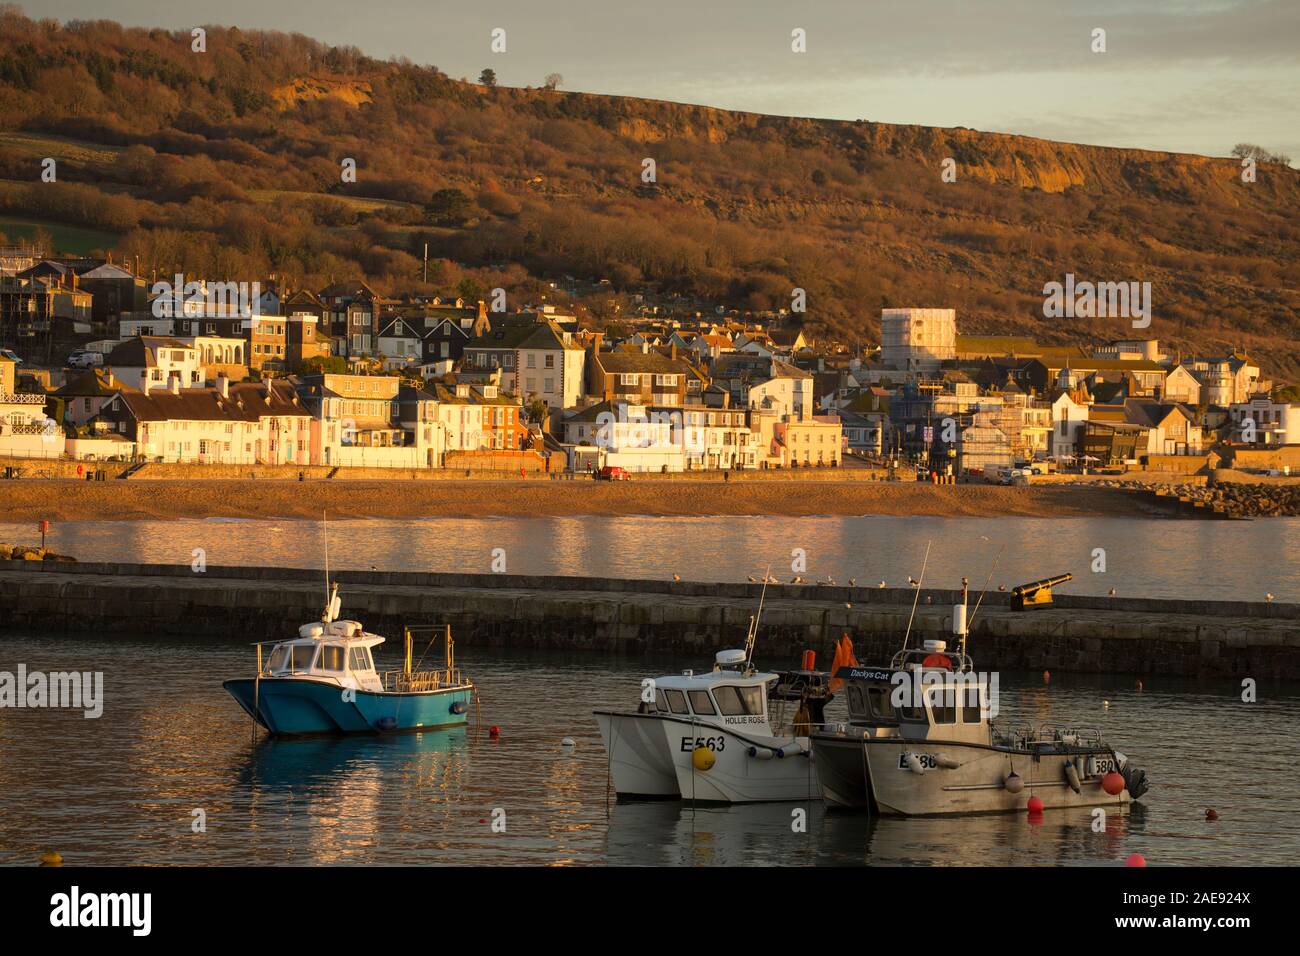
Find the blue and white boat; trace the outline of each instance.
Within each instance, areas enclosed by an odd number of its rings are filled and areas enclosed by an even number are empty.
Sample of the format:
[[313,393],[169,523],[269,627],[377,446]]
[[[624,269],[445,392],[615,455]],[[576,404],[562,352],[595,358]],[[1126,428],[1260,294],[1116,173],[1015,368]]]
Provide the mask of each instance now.
[[[301,626],[297,639],[258,643],[258,672],[254,678],[226,680],[223,685],[257,723],[274,735],[418,731],[466,725],[474,687],[455,664],[450,627],[445,630],[445,654],[440,668],[416,670],[412,666],[412,641],[417,635],[437,639],[437,628],[405,628],[406,662],[402,670],[377,672],[371,650],[386,639],[365,631],[358,621],[338,619],[340,600],[335,582],[321,620]],[[262,665],[262,647],[273,644],[268,661]]]

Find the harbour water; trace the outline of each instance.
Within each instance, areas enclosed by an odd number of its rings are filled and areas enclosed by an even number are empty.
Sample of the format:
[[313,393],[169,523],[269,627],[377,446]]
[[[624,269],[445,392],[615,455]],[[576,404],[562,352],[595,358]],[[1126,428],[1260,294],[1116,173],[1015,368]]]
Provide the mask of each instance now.
[[[899,586],[920,573],[927,542],[933,542],[925,581],[934,587],[956,587],[964,574],[979,588],[992,570],[991,585],[1008,587],[1065,571],[1075,574],[1065,593],[1106,594],[1113,588],[1120,596],[1261,601],[1270,593],[1279,601],[1300,601],[1300,517],[1239,522],[1116,518],[742,517],[583,517],[551,518],[440,518],[331,520],[331,557],[335,568],[534,574],[727,581],[762,575],[768,564],[783,581],[792,577],[792,549],[806,552],[805,578]],[[186,521],[91,521],[54,523],[48,546],[83,560],[191,564],[200,548],[207,565],[319,566],[323,553],[320,523],[296,520],[209,519]],[[0,524],[0,542],[39,543],[34,525]]]
[[[104,711],[98,720],[68,710],[0,708],[0,864],[31,864],[46,850],[58,850],[67,864],[327,864],[926,865],[1119,865],[1135,850],[1155,865],[1194,864],[1290,865],[1300,850],[1300,790],[1294,782],[1300,743],[1292,731],[1300,714],[1300,687],[1261,680],[1255,703],[1244,703],[1237,680],[1190,682],[1152,677],[1140,692],[1131,677],[1055,675],[1047,686],[1039,674],[1002,674],[1001,720],[1016,726],[1047,722],[1099,729],[1152,777],[1152,790],[1130,813],[1111,812],[1098,833],[1089,811],[1049,812],[1038,826],[1020,815],[928,820],[880,820],[793,803],[693,810],[678,803],[617,804],[607,791],[606,758],[590,711],[634,704],[642,677],[708,663],[466,648],[458,657],[481,687],[481,714],[468,731],[380,737],[272,740],[256,730],[220,686],[223,678],[251,673],[254,653],[245,640],[184,640],[138,636],[34,636],[0,630],[0,670],[103,671]],[[379,666],[397,666],[401,649],[392,641],[378,652]],[[806,832],[792,826],[798,809],[807,809]],[[503,731],[496,741],[482,731],[494,723]],[[559,744],[566,735],[577,743],[569,754]],[[1205,808],[1217,808],[1221,819],[1206,822]]]

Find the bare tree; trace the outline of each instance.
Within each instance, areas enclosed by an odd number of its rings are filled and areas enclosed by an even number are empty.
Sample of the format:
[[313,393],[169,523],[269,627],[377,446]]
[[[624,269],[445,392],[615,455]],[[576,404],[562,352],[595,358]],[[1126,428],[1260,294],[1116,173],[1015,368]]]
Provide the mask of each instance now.
[[562,75],[558,73],[550,73],[545,77],[544,84],[545,89],[555,91],[563,81]]

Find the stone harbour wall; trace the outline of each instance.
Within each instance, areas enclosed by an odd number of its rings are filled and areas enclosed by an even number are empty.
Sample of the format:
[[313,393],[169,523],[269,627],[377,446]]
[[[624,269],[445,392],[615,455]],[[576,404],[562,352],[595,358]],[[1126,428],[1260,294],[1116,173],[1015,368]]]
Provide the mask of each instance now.
[[[760,597],[761,585],[556,577],[348,571],[337,573],[345,618],[361,620],[368,630],[397,639],[404,624],[450,624],[461,645],[544,648],[628,654],[671,654],[687,666],[703,667],[716,649],[741,646]],[[1180,601],[1057,594],[1055,607],[1022,612],[1011,611],[1007,593],[991,592],[976,611],[972,593],[971,654],[982,669],[1300,679],[1300,604]],[[322,572],[308,569],[210,567],[197,574],[187,566],[0,561],[0,640],[5,631],[183,636],[247,642],[293,636],[299,625],[319,618],[325,596]],[[885,662],[898,647],[917,599],[911,643],[931,637],[950,639],[952,591],[779,585],[768,588],[760,626],[759,661],[764,667],[794,667],[803,649],[814,649],[822,666],[829,666],[835,641],[844,633],[852,637],[860,662]]]

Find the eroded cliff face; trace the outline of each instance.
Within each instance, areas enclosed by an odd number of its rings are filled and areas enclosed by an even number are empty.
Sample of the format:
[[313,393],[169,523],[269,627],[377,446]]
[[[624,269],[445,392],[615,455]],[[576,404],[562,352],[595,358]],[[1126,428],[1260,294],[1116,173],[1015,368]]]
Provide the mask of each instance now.
[[[790,146],[819,147],[855,154],[888,156],[934,166],[953,157],[962,176],[1051,193],[1062,193],[1072,188],[1116,190],[1120,192],[1149,193],[1192,201],[1202,191],[1212,192],[1218,200],[1236,201],[1231,192],[1239,185],[1241,168],[1237,159],[1058,142],[1019,135],[977,130],[771,116],[651,100],[592,96],[616,117],[611,128],[619,135],[638,142],[654,143],[672,139],[718,143],[734,140],[779,140]],[[1255,184],[1266,192],[1300,197],[1300,171],[1267,165]],[[517,91],[521,99],[544,93]]]

